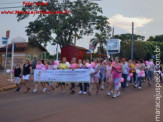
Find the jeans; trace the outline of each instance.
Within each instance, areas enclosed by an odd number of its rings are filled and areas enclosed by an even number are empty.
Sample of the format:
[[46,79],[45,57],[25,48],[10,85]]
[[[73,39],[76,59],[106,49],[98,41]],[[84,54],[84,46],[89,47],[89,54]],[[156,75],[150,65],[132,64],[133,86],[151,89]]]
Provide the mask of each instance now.
[[74,89],[75,89],[75,83],[71,83],[71,88]]
[[83,87],[83,83],[79,83],[80,91],[82,91],[86,92],[87,91],[88,83],[84,83],[84,90]]
[[121,83],[122,88],[125,89],[126,87],[127,78],[128,74],[122,74],[123,79],[124,77],[124,82]]
[[136,76],[136,80],[134,84],[137,85],[138,81],[139,83],[139,87],[141,87],[142,81],[142,77],[140,77]]

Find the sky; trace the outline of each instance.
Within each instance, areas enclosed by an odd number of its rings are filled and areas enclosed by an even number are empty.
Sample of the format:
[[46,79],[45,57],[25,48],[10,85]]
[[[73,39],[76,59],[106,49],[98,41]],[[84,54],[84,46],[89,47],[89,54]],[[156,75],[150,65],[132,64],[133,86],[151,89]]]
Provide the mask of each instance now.
[[[102,7],[104,16],[108,17],[108,23],[109,21],[111,27],[113,28],[114,26],[114,35],[118,34],[131,33],[131,23],[134,22],[134,32],[135,34],[139,34],[145,36],[147,40],[149,36],[153,36],[163,34],[163,9],[162,4],[163,6],[163,0],[103,0],[95,2],[98,3],[100,7]],[[36,17],[32,17],[32,14],[29,18],[22,21],[18,22],[17,21],[16,15],[7,14],[5,15],[0,13],[0,37],[4,37],[6,33],[6,30],[10,30],[10,36],[9,41],[10,41],[16,38],[20,37],[27,41],[29,39],[28,38],[25,31],[27,26],[30,21],[34,21]],[[20,8],[14,9],[1,9],[1,8],[5,7],[18,6],[22,6],[22,1],[26,1],[24,0],[0,0],[0,8],[0,12],[4,10],[20,10]],[[89,47],[89,40],[94,37],[88,36],[90,37],[86,36],[82,39],[77,41],[77,45],[80,46],[87,48]],[[48,44],[47,48],[50,53],[53,54],[56,52],[55,47],[57,46],[52,46]],[[13,2],[19,2],[21,3],[9,4],[3,4],[6,3],[10,3]],[[33,0],[27,0],[30,1],[35,1]],[[0,46],[2,46],[1,43],[0,41]]]

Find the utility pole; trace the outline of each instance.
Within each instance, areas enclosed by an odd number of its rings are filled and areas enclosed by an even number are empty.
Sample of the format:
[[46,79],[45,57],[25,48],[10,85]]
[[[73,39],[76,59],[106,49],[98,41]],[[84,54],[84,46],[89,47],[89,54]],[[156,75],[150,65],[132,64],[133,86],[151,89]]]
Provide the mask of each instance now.
[[134,35],[134,23],[132,21],[132,34],[131,47],[131,59],[133,62],[133,50],[134,46],[133,48]]

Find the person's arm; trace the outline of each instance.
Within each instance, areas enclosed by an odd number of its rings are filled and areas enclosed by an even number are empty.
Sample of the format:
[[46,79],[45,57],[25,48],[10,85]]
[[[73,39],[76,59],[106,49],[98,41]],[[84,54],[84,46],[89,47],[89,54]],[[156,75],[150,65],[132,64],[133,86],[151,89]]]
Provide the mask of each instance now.
[[99,72],[100,68],[100,65],[98,65],[97,71],[91,74],[93,75]]

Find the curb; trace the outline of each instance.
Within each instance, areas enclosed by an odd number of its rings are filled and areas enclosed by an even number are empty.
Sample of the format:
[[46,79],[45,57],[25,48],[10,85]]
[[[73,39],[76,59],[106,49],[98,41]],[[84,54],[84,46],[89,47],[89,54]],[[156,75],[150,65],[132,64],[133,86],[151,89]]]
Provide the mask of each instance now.
[[4,87],[0,88],[0,92],[10,90],[16,88],[16,85],[10,85],[12,86]]

